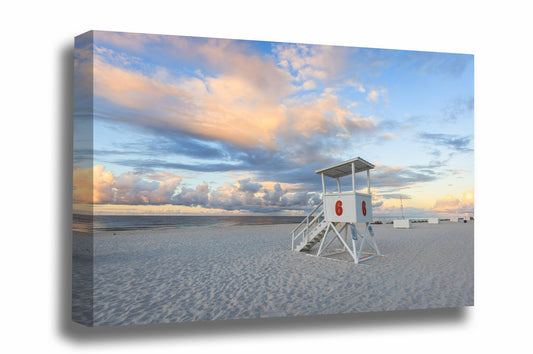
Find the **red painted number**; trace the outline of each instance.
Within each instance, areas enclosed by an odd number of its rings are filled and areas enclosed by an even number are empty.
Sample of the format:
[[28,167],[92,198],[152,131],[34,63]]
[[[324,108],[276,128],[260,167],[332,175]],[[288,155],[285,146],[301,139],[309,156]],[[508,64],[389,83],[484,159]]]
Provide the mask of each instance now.
[[366,211],[367,213],[366,208],[366,202],[364,201],[362,201],[362,210],[363,216],[366,216]]
[[338,200],[335,205],[335,211],[338,216],[342,215],[343,211],[342,205],[342,201],[340,200]]

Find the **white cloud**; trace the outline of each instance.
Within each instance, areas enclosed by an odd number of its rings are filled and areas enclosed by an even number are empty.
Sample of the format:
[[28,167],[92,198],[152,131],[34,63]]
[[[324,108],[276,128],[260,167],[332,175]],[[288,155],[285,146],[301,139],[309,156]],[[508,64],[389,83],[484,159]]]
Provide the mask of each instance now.
[[313,80],[309,80],[305,82],[304,83],[302,86],[303,89],[306,90],[310,90],[316,88],[316,84]]
[[382,87],[378,89],[374,89],[369,92],[366,98],[369,102],[373,103],[377,103],[381,100],[382,101],[387,101],[386,97],[387,89]]
[[139,173],[129,172],[116,176],[111,171],[106,171],[104,166],[97,165],[91,168],[74,167],[74,202],[78,203],[95,204],[170,204],[175,191],[183,176],[176,175],[169,172],[161,173]]
[[274,52],[277,58],[278,64],[286,70],[290,70],[298,81],[304,82],[308,80],[326,81],[327,80],[335,80],[345,67],[347,59],[347,49],[343,47],[316,45],[312,46],[297,44],[279,44],[274,48]]
[[373,90],[367,95],[366,99],[371,102],[376,103],[377,103],[379,98],[379,94],[378,91],[374,90]]
[[116,176],[100,164],[91,168],[74,168],[74,203],[93,204],[122,205],[126,206],[137,205],[175,205],[223,210],[245,210],[255,212],[268,212],[286,210],[300,210],[307,209],[318,201],[318,194],[305,191],[299,186],[274,182],[257,182],[248,177],[232,182],[228,182],[217,188],[213,189],[205,182],[192,188],[181,184],[184,176],[176,175],[170,172],[158,172],[142,173],[128,172]]

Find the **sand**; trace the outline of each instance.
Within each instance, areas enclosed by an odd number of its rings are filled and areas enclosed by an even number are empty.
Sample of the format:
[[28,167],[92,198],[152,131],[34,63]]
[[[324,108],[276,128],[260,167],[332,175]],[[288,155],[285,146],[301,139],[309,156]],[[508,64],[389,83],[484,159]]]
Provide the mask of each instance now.
[[393,229],[391,225],[374,225],[376,240],[383,255],[357,265],[340,260],[325,259],[291,251],[290,232],[296,225],[241,226],[218,228],[166,229],[96,233],[94,239],[94,326],[102,326],[292,316],[470,306],[474,304],[474,222],[464,224],[445,222],[439,224],[415,223],[412,229]]

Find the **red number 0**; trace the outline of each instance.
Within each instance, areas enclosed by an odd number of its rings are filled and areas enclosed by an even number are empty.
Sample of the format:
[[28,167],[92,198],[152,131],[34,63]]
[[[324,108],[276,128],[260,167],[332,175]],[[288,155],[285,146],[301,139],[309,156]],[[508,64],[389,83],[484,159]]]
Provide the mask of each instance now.
[[338,216],[342,215],[343,211],[342,205],[342,201],[340,200],[338,200],[335,205],[335,211]]
[[364,201],[362,201],[362,210],[363,216],[366,216],[366,211],[367,213],[366,206],[366,202]]

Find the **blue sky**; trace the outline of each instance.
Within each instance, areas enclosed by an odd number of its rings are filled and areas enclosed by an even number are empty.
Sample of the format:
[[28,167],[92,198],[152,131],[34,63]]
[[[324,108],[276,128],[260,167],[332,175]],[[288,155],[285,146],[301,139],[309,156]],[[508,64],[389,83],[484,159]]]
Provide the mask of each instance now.
[[[406,212],[413,216],[472,214],[474,202],[474,55],[327,46],[106,32],[93,32],[93,36],[81,36],[76,40],[75,78],[94,77],[93,159],[90,167],[83,163],[83,149],[75,145],[75,176],[92,172],[94,184],[91,196],[96,212],[104,214],[253,214],[302,215],[320,200],[321,182],[314,170],[358,156],[377,165],[371,172],[374,215],[398,215],[401,194]],[[87,118],[80,103],[90,92],[76,86],[75,127]],[[88,195],[78,188],[75,197],[79,203],[87,202]],[[357,185],[363,188],[366,184],[359,180]]]

